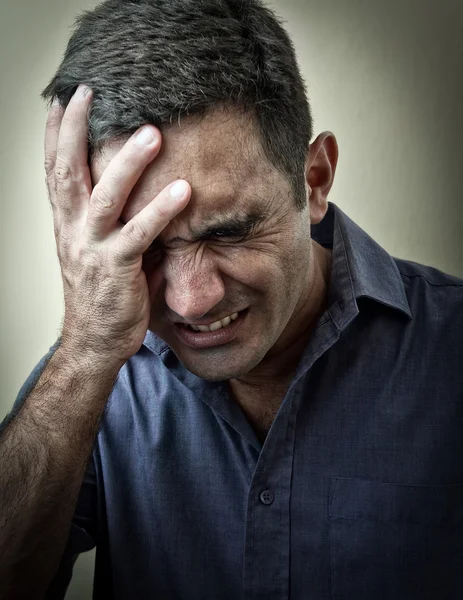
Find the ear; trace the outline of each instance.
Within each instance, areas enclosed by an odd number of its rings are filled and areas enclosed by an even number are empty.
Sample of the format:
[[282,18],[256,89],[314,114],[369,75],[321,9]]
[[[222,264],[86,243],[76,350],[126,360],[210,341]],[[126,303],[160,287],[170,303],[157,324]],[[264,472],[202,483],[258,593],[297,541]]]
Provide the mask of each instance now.
[[328,208],[328,195],[331,189],[334,179],[338,158],[338,147],[336,139],[333,133],[329,132],[322,132],[310,146],[306,166],[306,180],[308,187],[308,199],[310,212],[311,224],[318,224],[324,217]]

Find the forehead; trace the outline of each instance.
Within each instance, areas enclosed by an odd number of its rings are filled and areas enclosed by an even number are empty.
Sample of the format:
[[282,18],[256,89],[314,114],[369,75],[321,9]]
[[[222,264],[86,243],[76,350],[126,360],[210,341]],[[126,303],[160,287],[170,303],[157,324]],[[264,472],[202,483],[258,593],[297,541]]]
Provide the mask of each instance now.
[[[214,221],[214,216],[229,215],[236,211],[242,213],[261,201],[267,204],[277,188],[285,184],[283,178],[264,156],[253,121],[249,116],[236,111],[217,110],[202,118],[190,117],[163,132],[161,150],[157,157],[148,165],[129,197],[121,217],[122,222],[127,222],[168,185],[176,179],[186,179],[192,187],[192,197],[186,208],[166,229],[197,228],[201,223]],[[124,145],[123,141],[116,141],[106,145],[101,156],[91,163],[93,183],[97,183],[110,161]]]

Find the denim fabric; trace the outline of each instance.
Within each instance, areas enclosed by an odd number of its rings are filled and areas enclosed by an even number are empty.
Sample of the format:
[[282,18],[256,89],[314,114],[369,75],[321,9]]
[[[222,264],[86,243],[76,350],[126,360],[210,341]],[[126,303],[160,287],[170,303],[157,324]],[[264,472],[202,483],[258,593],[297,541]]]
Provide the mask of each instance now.
[[[307,345],[289,389],[263,446],[241,410],[228,396],[224,382],[207,382],[187,371],[163,340],[148,331],[142,348],[121,369],[106,408],[77,506],[65,554],[47,598],[63,598],[76,554],[97,545],[93,599],[250,600],[455,600],[463,598],[463,281],[426,266],[392,257],[331,202],[325,220],[311,228],[314,239],[333,250],[329,305]],[[53,350],[53,346],[25,383],[16,401],[16,411]]]

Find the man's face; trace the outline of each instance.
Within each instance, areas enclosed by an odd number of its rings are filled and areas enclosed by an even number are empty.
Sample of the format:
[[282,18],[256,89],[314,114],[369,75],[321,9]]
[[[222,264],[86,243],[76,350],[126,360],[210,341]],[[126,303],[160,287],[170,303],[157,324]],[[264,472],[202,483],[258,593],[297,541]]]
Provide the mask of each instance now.
[[[184,366],[199,377],[210,380],[225,380],[242,376],[258,365],[270,351],[275,352],[291,328],[291,319],[307,300],[311,286],[309,268],[311,252],[309,211],[297,212],[291,187],[281,174],[264,158],[251,121],[243,115],[218,111],[202,119],[191,118],[165,132],[160,153],[147,168],[130,195],[121,217],[125,224],[175,179],[187,179],[192,189],[192,197],[186,208],[163,231],[143,257],[143,266],[150,291],[151,309],[149,328],[170,346]],[[225,329],[218,331],[226,339],[217,345],[209,345],[210,333],[203,343],[184,339],[179,328],[187,327],[196,340],[203,334],[192,331],[190,324],[210,324],[238,312],[240,316],[228,326],[237,330],[229,341]],[[91,165],[94,185],[123,144],[114,142],[106,147],[103,155]]]

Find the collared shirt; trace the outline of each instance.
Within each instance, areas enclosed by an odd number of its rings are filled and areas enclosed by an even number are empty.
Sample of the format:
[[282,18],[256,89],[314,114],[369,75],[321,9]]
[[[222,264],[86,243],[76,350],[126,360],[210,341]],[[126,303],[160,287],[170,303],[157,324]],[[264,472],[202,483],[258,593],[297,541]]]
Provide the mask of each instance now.
[[[148,331],[142,348],[121,368],[106,407],[77,505],[66,551],[47,598],[63,598],[76,555],[97,545],[93,599],[246,600],[455,600],[463,598],[463,281],[430,267],[392,257],[332,202],[322,223],[312,226],[312,238],[332,252],[329,307],[319,320],[301,358],[294,377],[263,445],[240,408],[227,394],[225,382],[208,382],[187,371],[164,341]],[[18,406],[54,351],[56,344],[37,366],[17,397]]]

